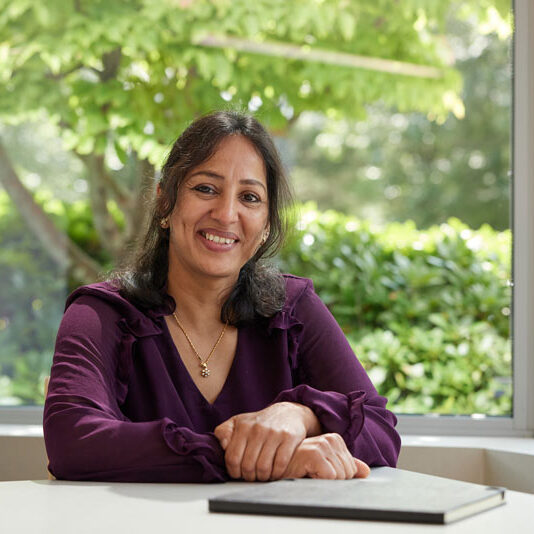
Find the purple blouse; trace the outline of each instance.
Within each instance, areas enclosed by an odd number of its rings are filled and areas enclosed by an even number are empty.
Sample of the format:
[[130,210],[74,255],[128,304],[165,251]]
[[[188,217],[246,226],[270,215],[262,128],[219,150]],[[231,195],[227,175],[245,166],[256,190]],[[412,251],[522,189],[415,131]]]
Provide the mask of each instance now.
[[395,466],[400,447],[400,439],[395,429],[396,417],[385,408],[387,400],[378,394],[332,315],[316,294],[310,280],[284,274],[286,282],[286,301],[282,310],[273,317],[239,329],[236,354],[224,386],[212,405],[200,393],[181,360],[164,319],[169,310],[154,310],[144,313],[120,295],[109,282],[80,287],[69,296],[57,338],[43,422],[50,471],[57,479],[138,482],[212,482],[230,480],[224,461],[224,452],[213,432],[216,426],[236,414],[260,410],[273,403],[287,401],[300,403],[311,408],[318,418],[324,433],[335,432],[342,436],[352,454],[372,466],[384,465]]

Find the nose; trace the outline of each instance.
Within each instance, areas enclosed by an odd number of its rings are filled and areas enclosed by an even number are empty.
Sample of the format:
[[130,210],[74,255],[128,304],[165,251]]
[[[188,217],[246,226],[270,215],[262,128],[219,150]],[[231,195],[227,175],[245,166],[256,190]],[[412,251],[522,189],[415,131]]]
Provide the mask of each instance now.
[[214,207],[213,205],[211,216],[221,224],[226,225],[230,225],[238,221],[238,199],[237,199],[231,195],[226,195],[222,194],[216,201]]

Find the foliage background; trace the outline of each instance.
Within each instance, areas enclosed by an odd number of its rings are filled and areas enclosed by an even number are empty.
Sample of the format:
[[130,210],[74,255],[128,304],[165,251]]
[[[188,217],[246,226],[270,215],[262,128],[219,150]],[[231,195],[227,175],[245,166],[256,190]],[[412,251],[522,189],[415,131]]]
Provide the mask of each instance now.
[[[316,200],[320,208],[303,207],[303,222],[278,260],[284,269],[311,278],[343,328],[381,393],[388,396],[395,410],[405,412],[510,414],[511,406],[509,323],[510,294],[509,175],[510,64],[509,60],[510,0],[449,1],[419,0],[268,0],[133,0],[87,0],[65,1],[0,0],[0,389],[1,405],[42,403],[42,379],[49,373],[54,338],[67,292],[112,267],[122,256],[143,222],[143,200],[153,189],[165,153],[176,134],[193,118],[214,108],[229,107],[250,110],[271,129],[294,179],[299,201]],[[417,64],[439,71],[437,79],[378,71],[381,60],[395,60],[405,69]],[[374,66],[366,69],[336,65],[340,53],[370,58]],[[285,47],[282,55],[273,52],[279,44]],[[289,57],[296,49],[306,56]]]
[[[301,207],[298,225],[276,261],[283,271],[312,278],[316,289],[337,319],[380,393],[388,398],[398,413],[439,413],[503,415],[511,412],[511,351],[509,334],[510,294],[510,231],[499,232],[486,225],[475,232],[455,218],[424,231],[417,230],[412,222],[392,223],[380,228],[333,210],[320,213],[312,203]],[[3,373],[0,383],[0,394],[5,404],[29,404],[43,401],[41,384],[49,370],[53,340],[61,316],[65,295],[64,278],[24,227],[23,223],[4,193],[0,198],[0,263],[2,267],[2,293],[12,305],[4,307],[10,320],[0,319],[0,363]],[[86,202],[68,204],[49,198],[43,200],[44,207],[79,244],[89,249],[95,232]],[[22,355],[18,358],[12,358],[14,352]]]
[[312,278],[316,289],[337,319],[380,393],[386,396],[399,413],[441,413],[502,415],[511,411],[511,351],[509,338],[510,292],[510,255],[511,235],[509,231],[497,232],[487,224],[475,232],[453,217],[446,223],[421,231],[411,222],[389,224],[380,228],[332,210],[320,212],[311,204],[302,208],[299,226],[280,256],[280,265],[283,270]]
[[463,79],[462,99],[466,115],[460,119],[451,112],[443,122],[428,120],[427,114],[419,112],[402,113],[379,102],[367,107],[366,120],[332,120],[318,113],[306,113],[293,127],[290,138],[289,155],[294,164],[292,174],[299,199],[303,201],[316,201],[321,209],[334,209],[379,222],[413,220],[420,229],[456,216],[475,229],[485,223],[502,230],[510,227],[510,122],[511,118],[510,68],[510,43],[499,38],[496,33],[481,35],[477,27],[468,22],[452,19],[447,23],[447,36],[457,59],[455,64]]

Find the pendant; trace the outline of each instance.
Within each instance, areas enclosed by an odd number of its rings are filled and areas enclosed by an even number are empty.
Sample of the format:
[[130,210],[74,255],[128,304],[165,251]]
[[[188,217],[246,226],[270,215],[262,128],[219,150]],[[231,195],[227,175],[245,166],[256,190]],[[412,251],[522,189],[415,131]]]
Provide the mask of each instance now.
[[207,363],[201,363],[200,365],[201,369],[200,373],[202,377],[207,377],[210,375],[210,371],[207,366]]

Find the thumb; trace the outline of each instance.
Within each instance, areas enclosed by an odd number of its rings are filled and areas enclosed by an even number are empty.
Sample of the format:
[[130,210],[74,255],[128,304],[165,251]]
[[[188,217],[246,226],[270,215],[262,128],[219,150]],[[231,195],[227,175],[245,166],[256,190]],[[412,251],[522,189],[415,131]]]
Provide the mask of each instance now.
[[235,425],[234,419],[230,418],[215,428],[214,433],[220,443],[224,451],[227,447],[232,437]]
[[357,468],[357,473],[356,473],[354,478],[366,478],[370,473],[370,469],[368,465],[364,462],[356,458],[354,458],[355,463]]

